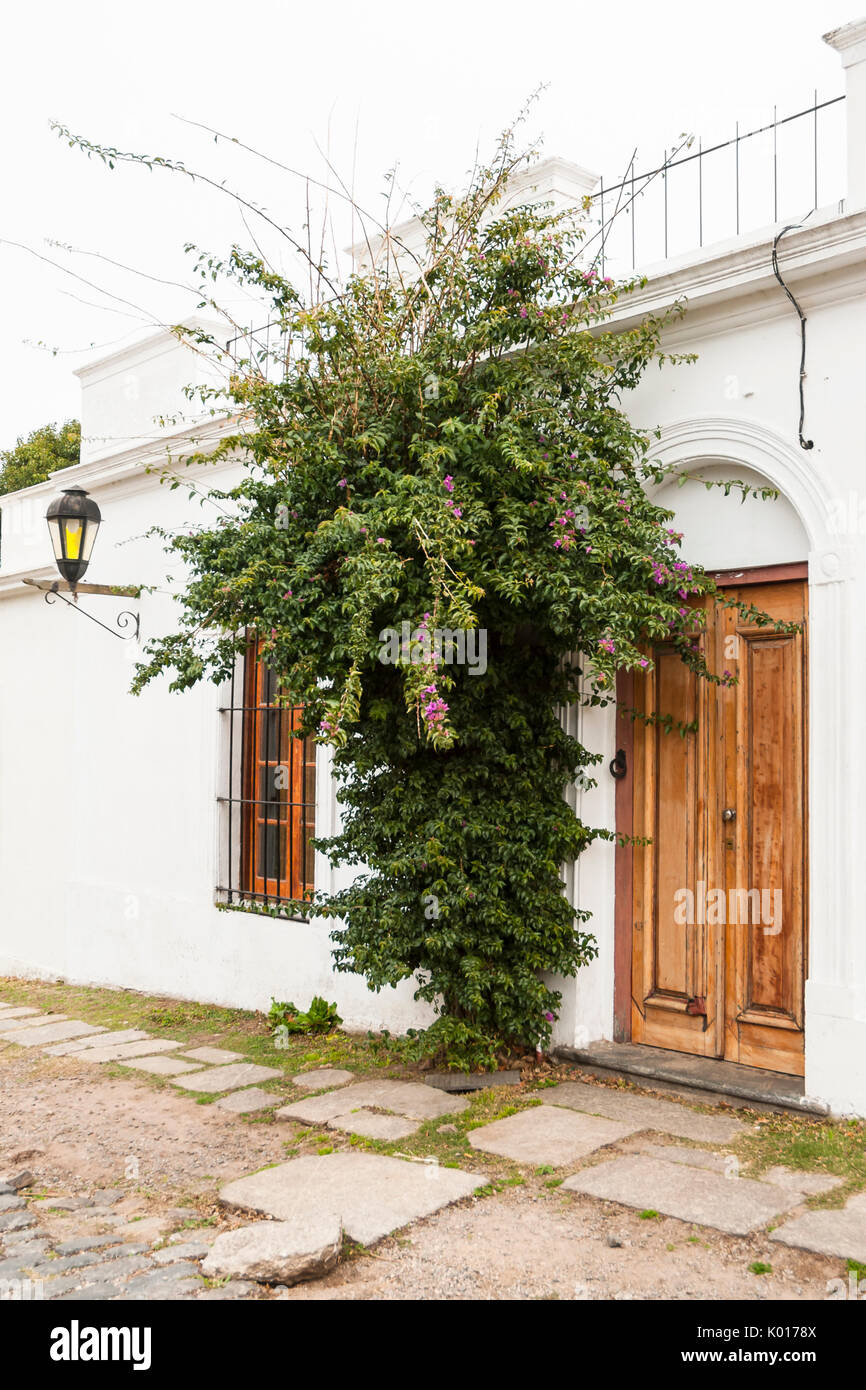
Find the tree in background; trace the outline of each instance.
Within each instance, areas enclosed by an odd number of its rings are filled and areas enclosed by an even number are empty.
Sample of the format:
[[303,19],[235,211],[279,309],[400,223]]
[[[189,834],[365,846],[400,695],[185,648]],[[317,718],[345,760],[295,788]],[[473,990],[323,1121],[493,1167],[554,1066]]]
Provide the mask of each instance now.
[[46,481],[53,472],[79,463],[81,428],[78,420],[69,420],[60,426],[49,424],[36,429],[26,438],[20,438],[13,448],[0,452],[0,496]]

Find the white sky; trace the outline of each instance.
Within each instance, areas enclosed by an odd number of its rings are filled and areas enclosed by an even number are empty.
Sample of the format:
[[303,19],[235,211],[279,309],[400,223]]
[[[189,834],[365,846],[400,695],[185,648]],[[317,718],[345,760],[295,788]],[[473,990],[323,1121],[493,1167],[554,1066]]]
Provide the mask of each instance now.
[[[0,105],[4,142],[0,231],[0,449],[41,424],[78,414],[78,384],[72,369],[161,321],[176,322],[194,309],[194,296],[47,245],[51,239],[171,280],[189,281],[188,240],[223,254],[234,241],[251,241],[229,198],[164,172],[127,168],[113,172],[60,142],[47,123],[53,118],[97,143],[170,156],[230,184],[299,232],[304,219],[303,184],[177,120],[178,115],[210,125],[310,174],[327,179],[323,150],[354,189],[358,202],[374,211],[382,207],[383,175],[396,163],[400,185],[423,199],[434,180],[459,187],[480,142],[485,151],[539,83],[549,84],[528,122],[527,136],[543,135],[545,153],[565,156],[612,179],[621,174],[636,144],[642,166],[653,167],[682,131],[718,140],[769,120],[775,102],[780,115],[845,90],[839,57],[821,42],[821,34],[859,17],[847,0],[727,0],[723,6],[667,0],[597,0],[592,4],[559,0],[434,0],[335,0],[319,5],[283,0],[156,0],[138,7],[99,0],[40,0],[4,11],[4,58]],[[121,305],[7,242],[22,243],[140,307]],[[234,297],[238,317],[259,320]]]

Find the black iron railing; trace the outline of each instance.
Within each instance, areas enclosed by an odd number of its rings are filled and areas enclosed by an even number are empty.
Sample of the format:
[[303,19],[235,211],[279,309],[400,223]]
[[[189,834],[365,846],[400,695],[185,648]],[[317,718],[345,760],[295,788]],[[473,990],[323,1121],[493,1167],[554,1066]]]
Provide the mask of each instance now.
[[601,184],[593,196],[593,227],[585,246],[601,264],[602,274],[619,274],[793,216],[803,217],[820,206],[827,206],[844,197],[844,94],[819,102],[817,91],[811,105],[789,116],[781,117],[743,133],[737,124],[732,138],[707,146],[689,139],[668,153],[660,166],[638,173],[636,151],[622,180]]

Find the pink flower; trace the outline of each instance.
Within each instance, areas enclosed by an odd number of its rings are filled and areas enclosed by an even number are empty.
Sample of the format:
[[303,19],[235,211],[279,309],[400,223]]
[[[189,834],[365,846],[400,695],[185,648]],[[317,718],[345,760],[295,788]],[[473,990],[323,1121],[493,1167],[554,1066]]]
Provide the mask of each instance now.
[[347,480],[345,477],[338,480],[338,486],[341,488],[345,488],[347,485]]
[[447,475],[443,481],[443,485],[449,493],[453,492],[454,486],[453,479],[451,475]]

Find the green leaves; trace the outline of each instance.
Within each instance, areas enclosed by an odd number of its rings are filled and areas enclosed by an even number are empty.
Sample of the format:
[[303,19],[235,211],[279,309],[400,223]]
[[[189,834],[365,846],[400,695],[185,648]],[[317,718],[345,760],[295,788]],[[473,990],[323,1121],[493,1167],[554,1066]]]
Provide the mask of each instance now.
[[[598,760],[562,729],[555,710],[579,700],[591,706],[610,702],[618,669],[647,666],[646,640],[669,641],[694,670],[707,675],[690,605],[714,587],[701,571],[679,559],[679,538],[643,488],[663,471],[650,458],[650,437],[633,426],[618,404],[658,354],[662,318],[649,318],[623,334],[606,331],[605,320],[628,285],[613,285],[581,258],[582,220],[541,207],[501,207],[510,173],[520,162],[507,143],[500,163],[479,171],[461,200],[440,193],[422,218],[429,240],[422,254],[351,279],[326,301],[311,301],[253,254],[202,255],[202,278],[227,277],[270,297],[281,348],[256,343],[225,389],[224,407],[245,423],[208,458],[245,458],[247,467],[216,522],[169,541],[188,572],[177,632],[151,645],[135,687],[169,670],[175,689],[229,674],[249,635],[257,637],[288,702],[305,706],[305,729],[331,744],[342,812],[340,832],[316,843],[335,863],[362,869],[350,886],[318,899],[314,909],[332,922],[336,967],[362,974],[374,991],[413,978],[418,998],[433,1005],[438,1019],[417,1046],[491,1066],[502,1044],[534,1048],[547,1044],[561,997],[550,981],[572,975],[597,953],[584,913],[566,899],[560,868],[611,831],[585,826],[566,805],[565,791],[579,771]],[[381,660],[380,632],[450,629],[485,635],[486,670],[433,658]],[[582,676],[569,657],[582,652]]]

